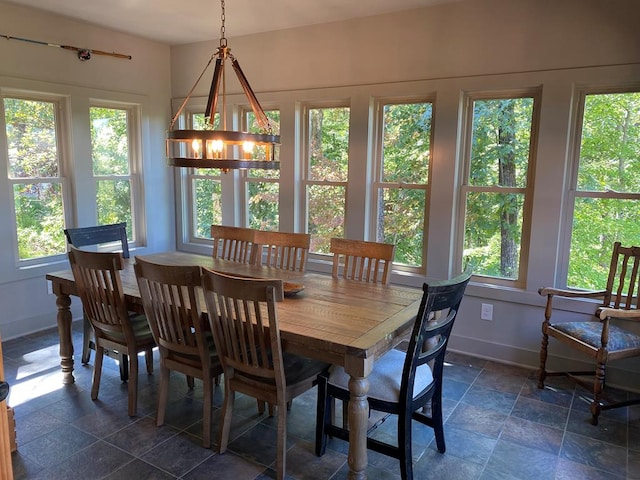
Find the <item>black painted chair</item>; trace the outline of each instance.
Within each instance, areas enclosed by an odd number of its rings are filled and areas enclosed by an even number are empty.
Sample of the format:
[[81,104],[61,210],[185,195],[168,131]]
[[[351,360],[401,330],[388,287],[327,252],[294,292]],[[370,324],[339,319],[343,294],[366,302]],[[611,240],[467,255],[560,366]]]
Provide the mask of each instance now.
[[[370,437],[368,431],[367,448],[399,460],[402,479],[413,479],[412,451],[412,419],[434,429],[437,451],[445,453],[445,444],[442,411],[442,383],[444,359],[448,340],[466,288],[472,272],[468,270],[452,280],[423,285],[423,295],[406,353],[393,348],[375,363],[373,371],[368,377],[370,386],[368,397],[369,409],[397,416],[398,426],[397,446]],[[350,433],[347,428],[332,423],[332,411],[333,399],[349,402],[349,376],[342,367],[333,366],[328,375],[319,375],[318,382],[317,419],[316,430],[316,455],[324,455],[328,435],[347,441]],[[431,413],[427,414],[429,400]]]

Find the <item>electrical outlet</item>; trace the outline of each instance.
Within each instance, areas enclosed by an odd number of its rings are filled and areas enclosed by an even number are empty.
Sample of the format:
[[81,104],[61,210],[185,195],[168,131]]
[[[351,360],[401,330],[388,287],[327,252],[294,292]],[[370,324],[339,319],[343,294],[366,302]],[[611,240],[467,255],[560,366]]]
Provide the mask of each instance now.
[[492,321],[493,317],[493,305],[491,304],[487,304],[483,303],[482,305],[481,303],[481,314],[480,319],[488,321]]

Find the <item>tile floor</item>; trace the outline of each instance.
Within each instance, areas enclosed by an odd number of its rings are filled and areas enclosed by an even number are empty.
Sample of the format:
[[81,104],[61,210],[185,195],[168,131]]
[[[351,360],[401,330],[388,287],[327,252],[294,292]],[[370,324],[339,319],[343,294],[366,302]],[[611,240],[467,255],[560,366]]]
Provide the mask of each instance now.
[[[18,451],[12,455],[15,479],[196,479],[213,478],[242,480],[274,478],[275,419],[257,415],[255,400],[243,396],[237,399],[229,451],[222,456],[200,446],[202,387],[189,391],[183,376],[172,377],[170,402],[165,426],[157,428],[154,419],[158,375],[140,374],[138,416],[130,419],[126,413],[126,384],[121,384],[116,363],[107,359],[98,402],[90,401],[91,366],[75,365],[76,384],[62,387],[55,329],[3,343],[6,379],[12,384],[9,403],[15,410]],[[531,371],[449,352],[445,376],[446,454],[436,452],[430,429],[416,425],[414,433],[414,470],[416,479],[458,480],[463,479],[497,480],[506,479],[613,479],[640,478],[640,406],[604,412],[597,428],[589,424],[588,406],[579,398],[584,391],[565,378],[555,377],[552,390],[537,390]],[[347,443],[332,439],[323,458],[314,456],[315,389],[296,399],[289,414],[287,473],[292,480],[347,478]],[[396,461],[369,451],[369,479],[400,479]],[[222,390],[216,388],[213,422],[214,436],[218,429]],[[379,436],[393,435],[393,421],[386,420],[374,433]],[[79,324],[73,326],[76,352],[80,351],[81,329]]]

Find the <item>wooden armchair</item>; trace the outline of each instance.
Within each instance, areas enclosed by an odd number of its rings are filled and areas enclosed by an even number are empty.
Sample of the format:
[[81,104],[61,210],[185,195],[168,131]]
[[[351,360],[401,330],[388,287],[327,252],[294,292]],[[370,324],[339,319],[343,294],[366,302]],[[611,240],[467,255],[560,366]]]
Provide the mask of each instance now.
[[291,233],[272,231],[268,231],[256,230],[254,238],[254,245],[252,249],[252,263],[259,265],[263,264],[272,267],[285,270],[305,272],[307,257],[310,246],[311,235],[304,233]]
[[382,243],[335,238],[330,239],[330,252],[334,254],[333,258],[332,277],[341,277],[348,279],[366,282],[388,284],[390,280],[390,268],[395,252],[395,245]]
[[93,401],[98,398],[102,369],[104,350],[109,349],[130,357],[129,365],[130,373],[128,381],[128,414],[135,417],[137,407],[138,353],[144,351],[146,355],[146,367],[149,374],[153,372],[152,348],[156,346],[146,316],[129,313],[119,272],[124,268],[124,260],[121,253],[85,252],[72,247],[68,254],[75,281],[85,314],[90,321],[95,334],[96,354],[91,395]]
[[[77,248],[91,246],[96,246],[106,244],[114,244],[116,247],[110,251],[114,251],[120,246],[123,258],[130,258],[126,228],[126,222],[121,223],[65,229],[64,231],[68,244]],[[86,364],[90,361],[91,349],[95,349],[95,344],[92,338],[93,334],[90,322],[85,315],[83,322],[83,338],[82,363]],[[126,356],[122,356],[120,360],[121,379],[126,382],[128,373],[128,360]]]
[[328,369],[328,364],[282,351],[276,303],[283,300],[283,280],[238,278],[203,269],[203,287],[210,323],[218,353],[223,366],[225,387],[219,445],[219,453],[224,453],[228,444],[235,393],[239,392],[257,399],[263,414],[265,402],[277,406],[277,436],[276,479],[284,480],[286,468],[286,429],[287,405],[291,400],[314,386],[318,375]]
[[[540,352],[540,367],[538,373],[538,388],[543,388],[546,377],[552,375],[566,375],[574,379],[577,383],[593,392],[593,396],[590,407],[592,425],[597,425],[600,411],[627,406],[634,403],[640,403],[640,399],[622,402],[611,402],[604,397],[605,371],[607,362],[630,357],[640,356],[640,335],[625,329],[617,324],[624,320],[640,321],[640,313],[638,308],[640,281],[640,247],[623,247],[618,241],[614,245],[606,288],[598,291],[587,291],[567,290],[548,287],[539,289],[539,294],[547,297],[545,312],[545,319],[542,325],[542,338]],[[548,354],[549,337],[555,338],[564,344],[593,358],[596,364],[593,371],[578,371],[546,372],[546,362]],[[594,320],[566,321],[552,323],[553,303],[554,296],[588,299],[603,299],[594,311]],[[593,382],[585,381],[582,376],[593,376]]]
[[249,228],[228,226],[216,225],[212,225],[210,230],[213,243],[213,248],[212,257],[219,258],[236,262],[249,263],[251,259],[251,252],[254,241],[255,230]]

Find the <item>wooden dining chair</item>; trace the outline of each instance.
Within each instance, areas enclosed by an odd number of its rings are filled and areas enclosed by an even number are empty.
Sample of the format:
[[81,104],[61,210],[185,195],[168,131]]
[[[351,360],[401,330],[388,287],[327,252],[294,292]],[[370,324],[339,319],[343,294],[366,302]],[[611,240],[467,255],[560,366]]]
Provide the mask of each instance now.
[[[412,420],[433,428],[438,451],[444,453],[446,448],[444,434],[442,408],[442,386],[444,359],[449,337],[472,271],[468,270],[454,279],[423,285],[423,296],[413,327],[406,353],[394,348],[376,361],[372,373],[368,376],[369,384],[368,401],[370,410],[397,416],[397,440],[392,444],[370,437],[371,429],[367,434],[367,448],[399,460],[402,480],[413,479],[412,450]],[[324,455],[328,435],[344,440],[349,440],[348,427],[335,425],[332,419],[332,399],[337,398],[348,404],[349,398],[349,376],[342,367],[333,366],[328,374],[319,375],[316,432],[316,455]]]
[[[129,258],[130,255],[126,230],[126,221],[121,223],[65,229],[64,231],[68,244],[77,248],[91,246],[107,245],[116,247],[109,250],[116,251],[118,247],[122,250],[122,254],[124,258]],[[83,317],[83,347],[81,360],[83,364],[87,364],[90,360],[91,350],[95,350],[95,346],[91,324],[86,316]],[[128,371],[128,360],[126,356],[121,356],[120,360],[121,379],[126,382]]]
[[310,234],[302,233],[292,233],[273,231],[256,230],[253,243],[252,254],[252,263],[259,265],[264,265],[284,270],[304,272],[306,268],[307,259],[311,238]]
[[[170,371],[183,372],[189,379],[196,378],[202,380],[204,389],[203,414],[203,446],[208,449],[211,444],[211,418],[214,384],[223,371],[215,349],[214,341],[202,312],[204,304],[201,287],[201,275],[199,266],[167,266],[153,263],[136,256],[134,268],[146,315],[159,350],[161,374],[156,421],[157,426],[163,425],[168,396]],[[193,389],[193,384],[189,381],[189,386]]]
[[255,230],[249,228],[228,226],[216,225],[211,225],[211,237],[213,241],[213,250],[212,257],[243,263],[249,263],[251,259],[251,251],[254,240]]
[[98,397],[102,369],[104,350],[108,349],[130,357],[128,383],[128,414],[135,417],[137,408],[138,353],[145,351],[146,365],[148,374],[153,373],[153,364],[152,349],[155,344],[147,319],[144,315],[133,314],[128,311],[120,276],[120,272],[124,267],[124,259],[121,253],[86,252],[72,247],[68,254],[76,286],[86,315],[91,323],[95,336],[96,354],[91,395],[94,401]]
[[[594,392],[590,403],[591,421],[593,425],[597,425],[601,411],[640,403],[640,399],[620,402],[605,398],[604,394],[606,365],[610,361],[640,356],[640,335],[631,329],[624,328],[624,322],[640,322],[639,297],[638,292],[640,288],[640,247],[636,246],[625,247],[619,242],[614,242],[613,250],[605,289],[592,291],[560,289],[549,287],[539,289],[539,294],[547,297],[544,320],[542,324],[542,338],[540,352],[540,367],[538,371],[538,388],[543,388],[546,377],[552,375],[564,375],[573,379],[581,386]],[[595,362],[595,368],[590,371],[563,371],[547,372],[546,367],[550,337],[592,358]],[[585,318],[585,314],[567,312],[566,307],[562,307],[562,321],[552,321],[553,305],[553,297],[562,297],[578,299],[599,299],[600,303],[594,304],[594,312],[592,318]]]
[[203,288],[211,327],[224,372],[225,393],[219,443],[219,453],[225,453],[229,438],[235,393],[239,392],[257,398],[263,414],[265,402],[277,406],[277,479],[284,479],[286,468],[286,431],[287,403],[291,400],[314,386],[317,376],[330,366],[325,363],[282,351],[276,303],[283,300],[283,281],[275,279],[255,279],[234,277],[203,269]]
[[395,245],[391,244],[336,238],[330,238],[330,251],[333,255],[332,277],[342,278],[366,282],[388,284],[390,280],[390,271],[395,252]]

